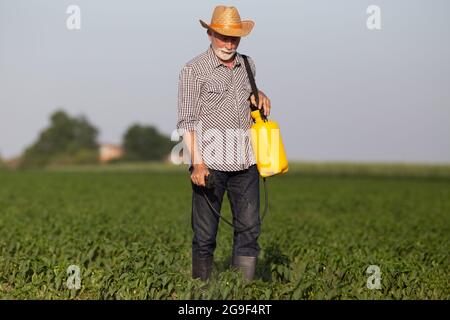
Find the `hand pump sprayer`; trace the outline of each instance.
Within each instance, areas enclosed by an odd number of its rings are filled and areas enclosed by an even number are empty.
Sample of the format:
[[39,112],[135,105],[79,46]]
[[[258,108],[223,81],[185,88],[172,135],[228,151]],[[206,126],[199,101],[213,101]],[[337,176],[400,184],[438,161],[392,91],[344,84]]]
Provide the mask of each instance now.
[[[260,175],[263,179],[264,184],[265,202],[265,208],[259,224],[261,224],[264,219],[268,209],[268,195],[266,181],[266,177],[282,174],[288,172],[288,163],[278,124],[275,122],[267,119],[263,112],[263,108],[259,109],[255,106],[251,105],[251,116],[254,122],[251,128],[251,137],[252,145],[257,167]],[[259,103],[259,96],[253,73],[249,64],[247,56],[242,55],[255,99],[257,106]],[[234,227],[236,232],[242,232],[252,229],[255,225],[239,228],[224,218],[213,206],[210,202],[205,192],[204,196],[210,207],[214,213],[232,227]],[[210,189],[214,187],[214,176],[211,174],[205,177],[206,181],[206,188]],[[244,225],[237,219],[235,219],[239,224]]]

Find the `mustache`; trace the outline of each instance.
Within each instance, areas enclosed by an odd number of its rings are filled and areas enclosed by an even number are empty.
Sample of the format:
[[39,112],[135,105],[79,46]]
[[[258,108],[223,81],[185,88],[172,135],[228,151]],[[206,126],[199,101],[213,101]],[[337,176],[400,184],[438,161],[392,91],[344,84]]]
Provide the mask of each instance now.
[[231,54],[236,52],[236,49],[232,49],[230,50],[223,48],[219,49],[219,50],[227,54]]

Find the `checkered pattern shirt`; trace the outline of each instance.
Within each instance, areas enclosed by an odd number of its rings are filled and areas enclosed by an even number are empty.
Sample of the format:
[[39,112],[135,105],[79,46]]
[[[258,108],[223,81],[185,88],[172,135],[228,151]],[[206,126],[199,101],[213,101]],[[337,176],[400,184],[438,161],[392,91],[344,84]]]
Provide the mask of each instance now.
[[[245,66],[242,56],[237,52],[235,59],[235,65],[230,69],[218,59],[211,47],[207,51],[194,58],[183,67],[179,79],[178,106],[178,117],[177,128],[180,135],[187,131],[196,133],[197,144],[204,163],[208,168],[223,171],[236,171],[243,170],[256,163],[252,148],[250,130],[253,121],[250,114],[250,105],[249,98],[252,92]],[[249,58],[249,63],[255,76],[255,67],[253,61]]]

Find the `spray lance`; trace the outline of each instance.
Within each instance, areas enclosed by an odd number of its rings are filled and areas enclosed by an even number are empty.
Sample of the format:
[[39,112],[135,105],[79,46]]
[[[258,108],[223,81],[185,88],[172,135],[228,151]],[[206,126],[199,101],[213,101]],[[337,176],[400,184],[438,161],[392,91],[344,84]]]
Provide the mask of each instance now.
[[[288,163],[278,124],[275,122],[267,119],[263,112],[263,108],[259,109],[250,103],[251,112],[251,116],[254,122],[251,128],[251,140],[257,166],[259,173],[263,180],[264,185],[265,205],[262,217],[258,223],[249,227],[239,228],[235,226],[221,215],[213,206],[210,202],[205,192],[203,194],[208,204],[215,214],[229,225],[234,228],[236,232],[243,232],[251,229],[257,225],[262,223],[267,213],[268,207],[268,196],[266,178],[272,176],[288,172]],[[253,94],[257,105],[259,104],[259,99],[258,90],[256,84],[247,56],[242,55]],[[205,177],[206,188],[211,189],[215,187],[214,175],[211,174]],[[234,220],[240,224],[245,225],[237,219]]]

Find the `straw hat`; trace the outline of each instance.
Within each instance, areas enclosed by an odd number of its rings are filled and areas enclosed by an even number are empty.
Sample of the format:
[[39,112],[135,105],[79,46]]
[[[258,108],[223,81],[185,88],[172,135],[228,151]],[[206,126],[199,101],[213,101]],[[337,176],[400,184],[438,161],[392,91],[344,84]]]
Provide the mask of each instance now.
[[238,10],[234,7],[228,7],[220,5],[215,7],[211,20],[211,22],[209,25],[200,19],[200,22],[203,27],[216,32],[220,34],[228,36],[243,37],[249,34],[254,26],[254,22],[249,20],[241,21],[241,19]]

